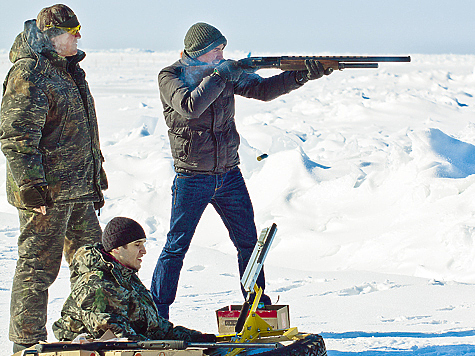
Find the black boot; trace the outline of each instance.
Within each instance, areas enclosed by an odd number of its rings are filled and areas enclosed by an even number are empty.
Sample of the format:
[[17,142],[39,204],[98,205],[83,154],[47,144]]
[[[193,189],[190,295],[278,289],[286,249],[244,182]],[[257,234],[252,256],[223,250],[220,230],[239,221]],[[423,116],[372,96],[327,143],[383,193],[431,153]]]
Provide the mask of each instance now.
[[13,353],[16,353],[28,348],[32,346],[36,345],[36,343],[29,344],[25,344],[13,343]]

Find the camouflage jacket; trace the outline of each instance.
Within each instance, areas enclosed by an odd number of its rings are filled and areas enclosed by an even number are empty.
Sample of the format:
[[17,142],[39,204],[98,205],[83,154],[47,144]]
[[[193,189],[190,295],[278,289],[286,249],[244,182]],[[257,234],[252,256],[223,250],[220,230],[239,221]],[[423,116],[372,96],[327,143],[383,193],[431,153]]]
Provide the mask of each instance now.
[[78,64],[86,56],[81,50],[74,56],[65,58],[58,55],[53,49],[50,40],[37,28],[35,20],[26,21],[24,31],[17,36],[10,52],[10,59],[13,65],[4,82],[1,109],[0,142],[2,151],[7,159],[7,194],[9,203],[19,208],[24,208],[19,196],[19,191],[29,186],[48,183],[54,202],[75,201],[103,201],[102,190],[107,188],[107,182],[102,166],[103,159],[100,149],[97,121],[94,102],[85,78],[85,73]]
[[138,278],[136,271],[124,266],[102,251],[102,244],[82,246],[76,253],[71,264],[72,271],[79,275],[72,288],[71,294],[67,299],[62,310],[61,318],[53,324],[53,330],[57,340],[73,340],[78,334],[86,333],[97,339],[109,329],[119,337],[124,337],[130,340],[160,339],[191,340],[192,336],[202,333],[179,326],[174,327],[169,321],[160,317],[150,293]]

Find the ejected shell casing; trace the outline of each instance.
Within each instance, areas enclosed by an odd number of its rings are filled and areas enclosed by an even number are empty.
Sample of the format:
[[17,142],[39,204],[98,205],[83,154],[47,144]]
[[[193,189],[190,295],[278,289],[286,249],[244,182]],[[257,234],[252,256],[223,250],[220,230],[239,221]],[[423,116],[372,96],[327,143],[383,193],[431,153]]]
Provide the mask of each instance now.
[[261,161],[269,156],[267,155],[269,154],[264,153],[257,157],[257,161]]

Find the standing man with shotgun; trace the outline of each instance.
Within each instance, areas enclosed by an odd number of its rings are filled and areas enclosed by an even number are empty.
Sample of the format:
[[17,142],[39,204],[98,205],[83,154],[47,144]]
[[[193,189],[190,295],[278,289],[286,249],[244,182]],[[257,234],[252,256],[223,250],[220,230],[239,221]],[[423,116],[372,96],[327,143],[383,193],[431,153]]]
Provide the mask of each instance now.
[[[41,10],[36,20],[25,21],[24,31],[17,36],[10,52],[10,59],[13,65],[4,82],[1,110],[0,143],[7,162],[7,178],[6,183],[8,202],[18,209],[20,224],[20,235],[18,239],[18,259],[12,285],[9,338],[14,344],[13,351],[17,352],[38,342],[47,340],[46,321],[47,317],[48,289],[57,277],[61,263],[63,251],[68,264],[77,249],[83,245],[100,241],[102,232],[95,211],[104,205],[102,190],[107,189],[107,181],[102,166],[103,157],[100,149],[98,127],[93,99],[79,63],[86,55],[77,49],[77,40],[81,38],[79,21],[73,11],[65,5],[58,4]],[[76,278],[72,273],[71,282]]]
[[[175,299],[179,277],[185,255],[189,247],[197,225],[207,205],[211,203],[222,219],[237,250],[239,271],[242,276],[257,240],[257,235],[252,204],[240,170],[238,150],[240,141],[235,122],[235,95],[269,101],[300,87],[309,80],[321,78],[324,74],[324,69],[320,61],[306,60],[306,70],[290,71],[268,78],[263,78],[256,74],[245,72],[236,61],[224,59],[223,54],[227,41],[218,29],[206,23],[195,23],[186,33],[182,58],[159,73],[158,79],[160,95],[164,110],[176,174],[172,188],[173,195],[170,228],[165,245],[157,262],[152,281],[151,291],[161,316],[169,318],[169,307]],[[260,273],[256,284],[264,289],[265,285],[264,272]],[[264,294],[261,299],[266,304],[271,304],[270,298]]]

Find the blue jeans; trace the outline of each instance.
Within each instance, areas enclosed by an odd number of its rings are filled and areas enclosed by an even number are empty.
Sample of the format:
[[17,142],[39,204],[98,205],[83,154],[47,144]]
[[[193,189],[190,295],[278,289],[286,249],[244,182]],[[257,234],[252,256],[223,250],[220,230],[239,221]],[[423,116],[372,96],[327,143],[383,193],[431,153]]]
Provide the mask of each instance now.
[[[237,250],[239,271],[241,277],[244,272],[257,240],[257,233],[254,221],[254,214],[252,204],[243,178],[240,169],[237,167],[225,173],[214,175],[180,173],[176,174],[172,188],[173,198],[169,233],[167,235],[167,241],[156,264],[152,280],[151,291],[160,315],[168,320],[169,314],[169,307],[175,300],[179,277],[185,255],[188,250],[197,225],[207,205],[212,204],[224,223],[231,239]],[[263,270],[257,279],[257,285],[264,289],[265,283]],[[270,304],[270,299],[265,295],[260,299],[266,304]]]

